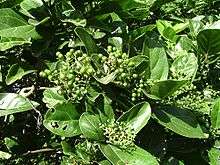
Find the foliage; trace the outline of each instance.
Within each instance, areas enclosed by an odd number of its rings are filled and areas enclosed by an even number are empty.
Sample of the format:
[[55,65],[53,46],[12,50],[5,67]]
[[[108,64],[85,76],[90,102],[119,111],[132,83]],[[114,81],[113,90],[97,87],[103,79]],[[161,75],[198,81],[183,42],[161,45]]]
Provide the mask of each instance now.
[[0,164],[96,164],[105,165],[174,164],[205,164],[218,165],[220,160],[220,60],[220,18],[218,10],[220,4],[219,0],[165,0],[141,0],[92,0],[61,0],[1,0],[0,5],[0,108]]

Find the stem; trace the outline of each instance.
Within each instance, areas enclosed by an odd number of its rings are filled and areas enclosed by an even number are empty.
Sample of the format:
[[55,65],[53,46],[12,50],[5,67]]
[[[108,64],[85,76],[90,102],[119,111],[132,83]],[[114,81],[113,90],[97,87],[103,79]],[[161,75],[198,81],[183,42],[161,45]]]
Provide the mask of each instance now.
[[34,154],[46,152],[50,152],[55,151],[55,149],[47,148],[43,149],[42,149],[31,151],[29,151],[23,154],[23,156],[29,155],[30,154]]

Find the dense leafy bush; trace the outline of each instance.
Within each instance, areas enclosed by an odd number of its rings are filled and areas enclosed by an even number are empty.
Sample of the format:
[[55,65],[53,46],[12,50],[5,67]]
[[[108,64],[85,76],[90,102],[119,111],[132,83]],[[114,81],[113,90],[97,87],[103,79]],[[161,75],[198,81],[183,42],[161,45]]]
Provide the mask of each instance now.
[[150,0],[74,0],[1,0],[0,5],[0,99],[0,164],[83,164],[117,165],[190,164],[205,164],[218,165],[220,161],[220,34],[220,16],[218,11],[220,4],[219,0]]

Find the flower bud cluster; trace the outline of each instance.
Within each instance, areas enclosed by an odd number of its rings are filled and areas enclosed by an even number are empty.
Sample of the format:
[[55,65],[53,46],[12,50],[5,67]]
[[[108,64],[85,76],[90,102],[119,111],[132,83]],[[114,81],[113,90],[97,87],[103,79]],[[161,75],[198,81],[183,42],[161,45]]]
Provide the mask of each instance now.
[[122,149],[127,149],[133,147],[134,147],[134,143],[135,137],[136,135],[134,130],[125,122],[120,122],[112,120],[104,124],[101,124],[101,128],[103,129],[105,137],[106,137],[106,143],[112,144],[117,146],[121,148]]

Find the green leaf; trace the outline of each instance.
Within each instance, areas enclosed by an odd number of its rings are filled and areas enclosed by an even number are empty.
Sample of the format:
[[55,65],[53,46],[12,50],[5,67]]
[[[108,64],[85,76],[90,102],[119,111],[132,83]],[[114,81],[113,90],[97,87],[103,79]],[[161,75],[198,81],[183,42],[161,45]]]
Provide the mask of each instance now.
[[99,164],[100,165],[111,165],[111,163],[107,160],[102,160],[104,161],[100,161]]
[[35,70],[30,70],[30,69],[26,67],[27,68],[23,67],[23,68],[18,64],[13,64],[10,68],[7,75],[5,80],[7,85],[11,85],[12,84],[18,80],[22,79],[22,77],[28,74],[35,72]]
[[118,120],[121,121],[126,121],[129,125],[132,129],[133,128],[136,133],[137,133],[147,124],[149,119],[150,119],[151,115],[151,109],[149,103],[145,102],[144,102],[136,105],[122,115]]
[[157,28],[158,30],[161,35],[162,36],[166,39],[172,42],[176,42],[177,37],[176,34],[176,33],[172,26],[168,21],[159,20],[156,22]]
[[175,108],[176,107],[164,106],[162,107],[158,107],[158,108],[154,110],[154,114],[153,117],[157,119],[159,123],[167,128],[180,135],[191,138],[208,138],[208,134],[204,133],[202,128],[198,122],[196,118],[192,112],[188,110]]
[[197,36],[197,40],[199,49],[206,53],[210,55],[216,54],[220,52],[220,21],[218,21],[203,30],[201,30]]
[[87,113],[83,113],[80,118],[79,123],[80,128],[82,132],[85,137],[93,140],[104,140],[104,135],[102,129],[100,128],[101,120],[100,122],[100,117],[97,115],[90,115],[90,114],[86,112]]
[[170,69],[175,78],[177,77],[178,78],[186,79],[190,79],[195,76],[196,72],[198,68],[198,61],[196,56],[192,53],[187,53],[186,51],[182,51],[182,55],[176,58],[172,64],[172,65]]
[[134,29],[134,30],[129,32],[129,34],[131,38],[131,42],[133,42],[145,35],[147,32],[152,31],[155,27],[155,25],[148,25],[138,28]]
[[9,138],[7,137],[5,138],[4,139],[4,143],[9,151],[11,152],[15,151],[13,150],[17,148],[16,147],[20,146],[19,145],[17,141],[16,137]]
[[31,101],[30,101],[26,98],[17,94],[13,93],[0,93],[0,117],[16,113],[27,111],[32,109],[38,106],[39,104],[35,102]]
[[34,18],[29,11],[34,9],[41,8],[39,7],[43,6],[43,4],[42,0],[23,0],[20,4],[21,10],[20,8],[20,12],[27,16]]
[[154,82],[150,88],[148,92],[148,90],[143,90],[144,94],[150,98],[155,99],[163,99],[167,97],[172,95],[173,94],[179,89],[185,85],[185,84],[189,82],[188,80],[165,80],[167,81],[162,81]]
[[37,39],[41,38],[39,34],[36,31],[34,26],[30,25],[19,15],[11,9],[7,8],[3,9],[0,9],[0,21],[1,19],[0,28],[0,35],[1,37],[12,38],[18,38],[27,40],[30,38]]
[[212,149],[208,151],[209,161],[210,159],[210,165],[219,165],[220,163],[220,149],[214,148],[210,148]]
[[31,44],[31,42],[27,40],[18,38],[2,38],[1,36],[0,43],[0,51],[4,51],[11,48],[15,46],[27,44]]
[[149,38],[151,37],[146,37],[145,42],[144,40],[143,51],[144,55],[148,56],[149,57],[150,75],[150,79],[155,80],[166,80],[168,76],[169,67],[167,58],[165,50],[159,42],[156,40],[159,40],[155,37]]
[[110,84],[109,83],[114,81],[116,77],[117,74],[114,72],[113,72],[109,74],[104,77],[100,78],[96,77],[93,77],[99,82],[106,85],[106,84]]
[[48,111],[45,116],[43,123],[46,128],[55,134],[66,137],[72,137],[81,134],[81,132],[79,126],[79,118],[80,116],[77,110],[79,109],[79,106],[76,104],[66,103],[62,103],[64,104],[58,104],[52,109],[48,110]]
[[211,121],[212,127],[216,129],[220,129],[220,99],[217,99],[215,103],[214,104],[213,108],[211,112]]
[[112,0],[114,1],[121,7],[123,11],[127,13],[127,16],[131,18],[142,19],[146,18],[148,16],[150,8],[154,3],[157,0],[150,0],[152,1],[146,0],[138,0],[140,1],[134,0]]
[[101,151],[108,160],[114,165],[123,165],[127,164],[132,165],[157,165],[159,164],[156,159],[156,158],[146,151],[136,146],[133,151],[127,152],[124,150],[122,150],[115,146],[108,144],[109,145],[104,144],[100,144],[99,146]]
[[62,141],[61,144],[63,152],[65,155],[71,155],[69,156],[74,155],[72,156],[76,155],[74,153],[73,147],[72,149],[71,145],[64,141]]
[[2,160],[6,159],[9,159],[12,155],[11,154],[6,152],[0,151],[0,159],[4,159]]
[[56,106],[57,104],[61,104],[65,102],[66,101],[64,97],[65,96],[60,95],[57,93],[58,89],[56,88],[49,88],[45,90],[43,94],[44,98],[43,96],[43,99],[42,99],[44,103],[45,103],[48,108],[52,108]]
[[84,44],[88,54],[90,55],[94,53],[98,53],[98,48],[92,37],[85,29],[81,27],[76,27],[78,28],[74,28],[76,29],[74,30],[77,35]]

